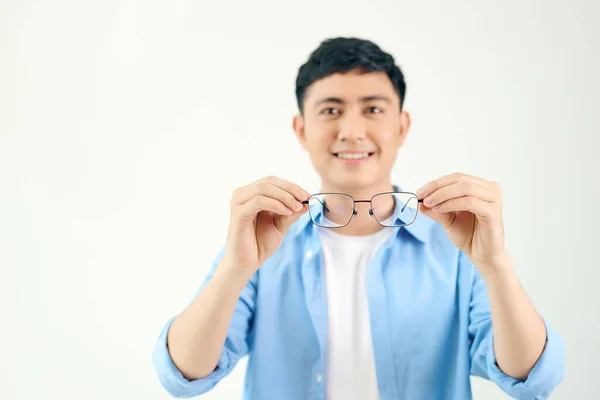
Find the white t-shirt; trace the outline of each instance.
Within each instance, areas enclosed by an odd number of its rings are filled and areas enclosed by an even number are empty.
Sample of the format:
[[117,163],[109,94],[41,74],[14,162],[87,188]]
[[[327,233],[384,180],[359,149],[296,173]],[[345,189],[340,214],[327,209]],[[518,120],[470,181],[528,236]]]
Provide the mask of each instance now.
[[334,229],[319,228],[322,245],[327,298],[328,318],[325,382],[326,400],[370,400],[379,399],[372,345],[366,288],[367,268],[372,256],[395,230],[386,228],[367,236],[350,236],[337,234]]

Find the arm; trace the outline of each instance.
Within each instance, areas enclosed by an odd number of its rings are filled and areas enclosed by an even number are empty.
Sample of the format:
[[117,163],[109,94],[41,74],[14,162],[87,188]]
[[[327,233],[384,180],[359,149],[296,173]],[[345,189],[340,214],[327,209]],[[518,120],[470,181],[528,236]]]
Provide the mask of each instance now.
[[206,377],[216,369],[221,355],[236,306],[243,290],[250,279],[247,270],[239,270],[229,265],[224,258],[219,264],[213,276],[204,289],[184,311],[174,319],[168,331],[167,344],[172,360],[186,379],[193,380]]
[[153,363],[160,382],[167,392],[176,397],[193,397],[209,391],[222,379],[231,372],[239,360],[249,352],[248,338],[254,314],[256,297],[257,273],[253,274],[249,280],[244,277],[244,273],[228,268],[227,262],[222,257],[224,249],[214,262],[206,278],[200,287],[195,298],[182,313],[166,323],[155,345],[153,353]]
[[511,396],[518,399],[546,399],[563,380],[565,364],[565,345],[562,338],[534,309],[517,280],[515,272],[506,272],[506,276],[483,277],[467,257],[461,251],[459,261],[459,267],[466,276],[470,276],[471,292],[468,329],[471,341],[470,354],[472,362],[471,373],[490,380]]
[[163,387],[174,396],[183,397],[196,396],[209,390],[231,371],[241,357],[249,352],[248,339],[255,310],[258,270],[280,247],[287,231],[307,209],[300,202],[308,198],[309,194],[295,184],[275,177],[267,177],[235,190],[231,199],[231,215],[226,244],[212,266],[210,273],[201,287],[197,296],[183,312],[166,324],[155,347],[154,354],[154,364]]
[[499,184],[473,176],[456,173],[447,175],[426,184],[417,193],[423,200],[422,212],[436,221],[444,228],[450,240],[460,251],[460,269],[468,274],[472,272],[472,289],[469,313],[469,330],[471,342],[472,374],[490,378],[508,393],[517,398],[545,398],[562,379],[564,371],[564,343],[535,310],[519,284],[505,248],[501,189]]
[[519,282],[512,264],[507,255],[493,267],[477,266],[479,271],[485,271],[483,277],[489,298],[492,320],[495,353],[498,365],[503,372],[516,379],[524,381],[544,350],[547,334],[544,322],[533,306]]

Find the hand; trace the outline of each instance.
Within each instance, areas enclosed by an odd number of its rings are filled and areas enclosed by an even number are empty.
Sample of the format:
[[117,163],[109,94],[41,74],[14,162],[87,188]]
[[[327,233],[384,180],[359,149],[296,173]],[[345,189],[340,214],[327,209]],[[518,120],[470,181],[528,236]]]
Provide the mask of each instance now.
[[465,253],[478,268],[492,265],[506,257],[502,211],[502,199],[500,186],[494,182],[490,182],[480,178],[458,173],[455,173],[430,182],[417,191],[417,196],[424,199],[423,203],[422,212],[443,226],[452,242],[457,248]]
[[225,257],[227,265],[248,270],[253,273],[281,246],[285,234],[292,225],[304,213],[309,209],[300,203],[311,195],[296,184],[274,177],[267,177],[235,190],[231,199],[231,215],[229,228],[227,236]]

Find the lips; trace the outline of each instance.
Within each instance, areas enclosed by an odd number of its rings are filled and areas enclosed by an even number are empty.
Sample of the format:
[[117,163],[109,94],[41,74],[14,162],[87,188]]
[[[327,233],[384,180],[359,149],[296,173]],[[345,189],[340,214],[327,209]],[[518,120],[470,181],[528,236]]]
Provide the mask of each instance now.
[[349,160],[355,160],[364,159],[368,157],[368,156],[373,153],[365,152],[363,152],[359,153],[335,153],[338,158]]
[[334,153],[332,154],[338,158],[345,160],[358,160],[365,159],[374,154],[374,152],[370,152],[366,151],[363,152],[352,151],[348,152],[340,152]]

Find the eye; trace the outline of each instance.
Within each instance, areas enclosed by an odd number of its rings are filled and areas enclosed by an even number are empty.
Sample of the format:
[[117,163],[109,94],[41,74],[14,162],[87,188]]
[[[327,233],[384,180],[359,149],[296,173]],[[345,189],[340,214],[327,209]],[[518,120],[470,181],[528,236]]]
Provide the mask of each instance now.
[[377,114],[379,114],[383,112],[379,107],[373,106],[371,107],[370,107],[366,110],[370,113]]
[[335,108],[329,107],[330,108],[326,108],[320,113],[327,115],[336,115],[340,113],[340,111],[339,110]]

